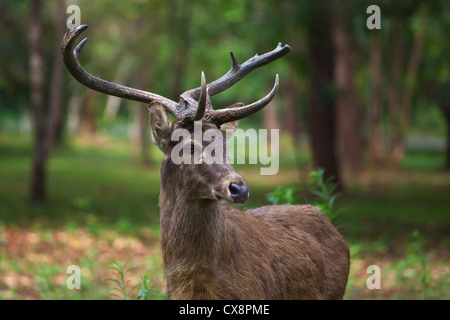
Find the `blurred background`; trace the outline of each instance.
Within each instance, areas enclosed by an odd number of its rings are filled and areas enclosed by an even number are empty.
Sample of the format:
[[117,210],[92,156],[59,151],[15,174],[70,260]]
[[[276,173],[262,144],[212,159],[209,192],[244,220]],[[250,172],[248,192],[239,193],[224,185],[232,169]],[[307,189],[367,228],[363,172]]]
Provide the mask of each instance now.
[[[231,0],[227,1],[136,0],[56,1],[3,1],[0,5],[0,294],[0,299],[110,299],[114,292],[121,298],[138,298],[146,287],[147,298],[165,298],[159,246],[159,169],[162,153],[151,143],[147,109],[144,104],[109,97],[83,87],[68,73],[61,58],[60,45],[65,31],[68,5],[80,7],[80,22],[90,26],[82,35],[90,38],[80,54],[80,62],[87,71],[106,80],[153,92],[177,101],[183,91],[200,86],[200,73],[204,70],[208,83],[220,77],[231,67],[230,50],[240,64],[255,54],[270,51],[280,42],[291,46],[292,50],[287,56],[251,73],[227,91],[212,98],[213,107],[220,108],[240,101],[250,103],[266,95],[272,87],[276,72],[280,75],[280,89],[274,101],[262,111],[240,121],[240,128],[280,129],[280,170],[275,176],[260,176],[260,165],[236,166],[251,188],[251,198],[240,210],[272,203],[317,203],[321,184],[316,170],[323,167],[323,181],[332,180],[340,193],[332,200],[340,222],[338,227],[351,248],[352,265],[345,299],[450,299],[450,239],[450,64],[449,59],[450,3],[444,0],[420,1]],[[81,266],[82,290],[69,290],[66,285],[68,265]],[[366,285],[369,265],[379,265],[381,272],[381,289],[369,290]],[[372,14],[365,11],[373,3],[380,7],[381,29],[370,30],[366,24]]]

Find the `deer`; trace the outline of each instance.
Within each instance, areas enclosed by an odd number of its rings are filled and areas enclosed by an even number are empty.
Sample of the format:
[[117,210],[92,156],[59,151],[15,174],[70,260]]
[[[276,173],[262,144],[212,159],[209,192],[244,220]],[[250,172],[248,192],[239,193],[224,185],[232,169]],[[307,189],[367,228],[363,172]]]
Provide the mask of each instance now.
[[[343,299],[349,274],[349,249],[343,237],[324,214],[313,205],[268,205],[243,212],[230,205],[245,203],[249,197],[249,186],[229,162],[218,163],[176,164],[172,161],[171,151],[178,142],[170,137],[175,130],[182,128],[192,133],[195,121],[200,123],[203,131],[213,128],[222,131],[236,129],[239,120],[264,108],[274,98],[279,86],[279,78],[277,73],[273,89],[263,98],[251,104],[238,103],[222,109],[214,109],[211,104],[211,97],[226,90],[252,71],[287,54],[291,49],[287,44],[282,46],[280,42],[275,49],[262,55],[256,55],[240,65],[231,51],[232,67],[224,76],[207,84],[203,71],[201,75],[201,86],[184,92],[177,102],[157,94],[109,82],[90,74],[81,67],[78,60],[79,52],[86,42],[86,37],[75,46],[78,37],[88,26],[82,25],[77,28],[67,30],[62,43],[62,54],[66,67],[75,79],[85,86],[103,93],[148,104],[152,140],[164,155],[160,169],[160,194],[159,198],[161,247],[167,299],[294,299]],[[204,147],[213,142],[207,140],[199,141],[192,140],[192,146],[199,144]],[[227,150],[227,140],[223,139],[221,146]],[[167,113],[173,114],[175,120],[171,121]]]

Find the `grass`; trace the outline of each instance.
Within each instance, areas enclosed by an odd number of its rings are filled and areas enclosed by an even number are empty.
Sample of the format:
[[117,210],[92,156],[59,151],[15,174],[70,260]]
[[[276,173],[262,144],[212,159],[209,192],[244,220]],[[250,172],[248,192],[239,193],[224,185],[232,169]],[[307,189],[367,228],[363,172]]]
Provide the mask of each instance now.
[[[48,200],[40,204],[30,202],[28,194],[30,167],[31,142],[29,138],[0,133],[0,299],[105,299],[124,298],[113,280],[121,282],[120,272],[111,275],[111,271],[122,270],[126,296],[131,299],[164,299],[164,284],[159,243],[159,213],[158,209],[160,152],[152,145],[153,168],[144,167],[130,157],[128,141],[103,139],[94,144],[81,140],[70,141],[53,153],[48,165]],[[450,199],[450,173],[440,170],[442,154],[434,152],[409,152],[406,157],[404,168],[397,172],[382,170],[363,172],[356,177],[347,178],[347,191],[332,202],[333,208],[339,209],[340,230],[349,244],[352,255],[350,278],[345,299],[450,299],[448,275],[450,270]],[[302,148],[294,157],[289,147],[284,146],[287,157],[280,159],[281,166],[278,174],[269,178],[260,176],[259,167],[237,166],[251,188],[251,198],[241,209],[268,204],[267,194],[277,192],[278,201],[288,201],[313,204],[318,200],[308,183],[307,148]],[[369,290],[366,286],[367,275],[366,270],[369,265],[379,265],[382,273],[381,290]],[[69,275],[66,268],[71,265],[79,265],[81,270],[81,289],[67,289],[66,282]],[[301,159],[302,167],[300,171],[295,168],[295,158]],[[293,190],[287,194],[275,186]],[[123,268],[126,260],[133,269]]]
[[[51,157],[48,166],[48,201],[42,204],[30,203],[28,196],[28,189],[31,163],[27,152],[13,152],[2,158],[2,184],[0,184],[0,196],[2,215],[9,224],[19,224],[29,223],[31,218],[34,222],[44,219],[45,223],[62,222],[80,223],[85,224],[97,217],[102,217],[102,223],[113,224],[123,224],[129,221],[131,225],[139,224],[151,217],[157,219],[157,210],[156,206],[159,192],[159,168],[148,169],[134,165],[128,156],[120,149],[124,142],[118,142],[109,148],[103,150],[76,145],[59,150]],[[132,182],[128,184],[123,184],[127,180]]]

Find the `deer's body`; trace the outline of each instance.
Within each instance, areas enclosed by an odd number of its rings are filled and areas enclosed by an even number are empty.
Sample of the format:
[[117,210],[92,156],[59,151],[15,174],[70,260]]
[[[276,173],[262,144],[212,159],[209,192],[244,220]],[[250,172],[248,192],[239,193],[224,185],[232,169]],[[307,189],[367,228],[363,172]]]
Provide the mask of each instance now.
[[168,299],[342,299],[347,281],[349,261],[348,247],[342,237],[330,223],[327,218],[314,207],[307,205],[298,205],[267,206],[244,212],[224,206],[213,200],[200,200],[188,203],[180,203],[162,190],[160,198],[161,222],[161,240]]
[[[258,111],[272,100],[279,86],[277,74],[274,87],[267,96],[249,105],[237,104],[221,109],[214,109],[211,104],[210,97],[227,89],[253,70],[273,61],[289,52],[291,47],[279,45],[270,52],[252,57],[240,65],[231,52],[232,67],[225,75],[207,85],[202,72],[201,87],[184,92],[178,103],[156,94],[111,83],[90,74],[81,67],[77,57],[87,39],[82,40],[75,48],[75,39],[88,27],[83,25],[67,32],[62,43],[62,54],[68,70],[81,83],[97,91],[132,100],[149,103],[150,119],[153,141],[164,154],[161,170],[161,191],[159,204],[161,216],[161,242],[168,297],[172,299],[342,299],[345,289],[349,271],[349,251],[345,241],[324,215],[311,206],[267,206],[245,212],[223,206],[222,203],[244,203],[249,197],[249,187],[228,161],[226,139],[218,139],[226,131],[235,129],[238,120]],[[203,133],[210,129],[220,131],[216,138],[196,138],[194,126],[200,122]],[[182,146],[184,158],[195,161],[178,162],[172,157],[180,157],[174,146]],[[186,133],[189,139],[172,139],[177,129]],[[211,144],[219,152],[210,158],[206,151]],[[171,124],[166,112],[172,113],[176,120]]]

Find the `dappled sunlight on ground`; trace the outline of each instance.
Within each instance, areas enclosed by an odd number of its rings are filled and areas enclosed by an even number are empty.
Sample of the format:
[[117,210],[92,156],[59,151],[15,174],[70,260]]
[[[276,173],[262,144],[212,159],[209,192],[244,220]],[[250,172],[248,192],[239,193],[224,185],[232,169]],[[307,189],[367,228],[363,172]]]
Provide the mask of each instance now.
[[[161,268],[161,256],[159,248],[159,235],[155,234],[153,230],[144,228],[136,235],[124,235],[112,230],[102,230],[98,235],[93,235],[83,228],[78,228],[70,231],[54,230],[35,230],[24,228],[8,228],[4,227],[2,231],[2,251],[0,283],[0,297],[7,299],[38,299],[42,298],[57,299],[67,298],[98,299],[111,299],[113,285],[106,280],[114,277],[110,269],[112,260],[123,261],[129,261],[135,267],[126,274],[130,290],[139,284],[139,277],[148,274],[154,286],[159,287],[162,291],[163,284]],[[81,270],[81,290],[71,290],[67,288],[66,281],[70,275],[66,271],[70,265],[78,265]]]
[[[135,266],[126,275],[128,297],[136,299],[140,282],[139,277],[147,274],[151,280],[151,286],[157,291],[163,291],[164,283],[161,265],[161,255],[159,247],[159,236],[150,229],[143,228],[137,235],[124,235],[112,230],[104,230],[95,236],[83,228],[68,231],[56,230],[35,230],[24,228],[2,228],[2,248],[0,296],[5,299],[113,299],[114,285],[106,279],[115,278],[111,271],[111,261],[128,261],[130,266]],[[351,247],[352,253],[350,277],[345,299],[410,299],[438,298],[442,295],[448,295],[449,286],[443,288],[442,281],[450,281],[450,250],[432,250],[424,256],[424,259],[407,257],[403,254],[393,254],[375,249],[364,252],[364,246]],[[69,265],[78,265],[81,270],[81,290],[69,290],[65,284],[70,275],[66,272]],[[381,270],[380,289],[369,290],[366,284],[370,274],[366,269],[371,265],[378,265]],[[427,277],[423,278],[423,271],[427,271]],[[404,262],[410,258],[409,264]]]

